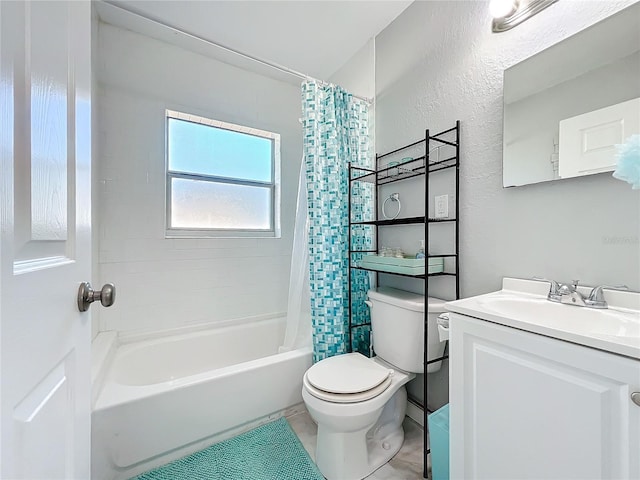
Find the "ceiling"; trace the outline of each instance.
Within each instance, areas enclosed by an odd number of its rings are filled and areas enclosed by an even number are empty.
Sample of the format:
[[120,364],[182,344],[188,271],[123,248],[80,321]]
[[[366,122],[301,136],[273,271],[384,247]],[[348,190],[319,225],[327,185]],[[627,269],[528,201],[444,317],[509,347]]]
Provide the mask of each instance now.
[[265,1],[123,0],[114,0],[109,3],[174,28],[254,57],[292,69],[319,79],[328,79],[371,39],[377,35],[411,4],[412,0],[306,1]]

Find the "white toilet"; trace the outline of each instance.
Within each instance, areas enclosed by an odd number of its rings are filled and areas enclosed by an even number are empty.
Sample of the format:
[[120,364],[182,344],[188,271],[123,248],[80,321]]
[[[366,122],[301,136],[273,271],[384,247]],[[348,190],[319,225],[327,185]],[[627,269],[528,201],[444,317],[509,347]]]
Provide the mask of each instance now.
[[[318,425],[316,462],[322,474],[329,480],[361,480],[389,461],[401,448],[404,438],[402,423],[406,413],[407,395],[404,385],[424,370],[424,296],[388,287],[380,287],[368,292],[374,347],[377,357],[368,358],[358,353],[339,355],[322,360],[311,367],[304,375],[302,396],[310,415]],[[442,356],[445,344],[438,337],[436,317],[444,311],[444,301],[429,297],[429,359]],[[429,365],[428,372],[438,371],[442,361]]]

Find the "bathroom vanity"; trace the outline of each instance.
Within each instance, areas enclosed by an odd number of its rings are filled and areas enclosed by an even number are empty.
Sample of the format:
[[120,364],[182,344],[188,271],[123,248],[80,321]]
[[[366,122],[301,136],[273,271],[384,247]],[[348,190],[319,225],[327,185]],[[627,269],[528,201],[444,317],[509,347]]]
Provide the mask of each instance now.
[[[550,283],[504,278],[502,291],[448,303],[450,318],[450,421],[451,479],[511,479],[524,478],[547,479],[640,479],[640,397],[640,353],[640,293],[605,291],[609,309],[596,309],[555,303],[546,299]],[[578,288],[585,296],[590,290]]]

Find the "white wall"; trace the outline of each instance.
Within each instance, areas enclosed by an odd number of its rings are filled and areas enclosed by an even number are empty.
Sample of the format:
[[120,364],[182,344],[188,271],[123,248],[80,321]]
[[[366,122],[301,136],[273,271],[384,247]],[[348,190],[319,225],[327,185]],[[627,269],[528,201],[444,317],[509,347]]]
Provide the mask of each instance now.
[[[467,297],[499,289],[503,276],[528,277],[542,275],[560,280],[580,279],[585,284],[625,284],[634,289],[640,289],[640,192],[606,174],[506,189],[502,189],[502,78],[503,70],[632,3],[628,1],[569,1],[559,2],[510,31],[492,35],[487,1],[431,1],[414,3],[376,38],[376,140],[378,152],[388,151],[423,137],[425,127],[437,131],[451,127],[457,119],[461,120],[461,295]],[[447,400],[447,369],[429,378],[433,394],[427,401],[435,408]],[[419,202],[417,183],[404,192],[407,203]],[[411,392],[421,397],[422,388],[419,381],[410,386]],[[432,279],[429,284],[438,294],[445,295],[438,287],[441,280]],[[446,190],[446,186],[435,181],[434,194]],[[419,290],[420,282],[404,287]]]
[[339,85],[347,91],[355,95],[371,100],[369,115],[369,125],[371,140],[371,156],[375,155],[375,44],[375,39],[372,38],[352,57],[338,70],[329,78],[329,82]]
[[[98,54],[99,193],[98,218],[100,283],[114,282],[118,290],[114,307],[100,311],[100,330],[140,331],[170,328],[196,323],[210,322],[285,311],[286,307],[297,181],[301,161],[300,92],[298,87],[262,76],[123,29],[99,23]],[[282,196],[282,239],[164,239],[165,183],[165,108],[281,133]]]
[[375,98],[375,39],[370,39],[355,55],[329,78],[329,81],[341,86],[350,93],[371,99]]

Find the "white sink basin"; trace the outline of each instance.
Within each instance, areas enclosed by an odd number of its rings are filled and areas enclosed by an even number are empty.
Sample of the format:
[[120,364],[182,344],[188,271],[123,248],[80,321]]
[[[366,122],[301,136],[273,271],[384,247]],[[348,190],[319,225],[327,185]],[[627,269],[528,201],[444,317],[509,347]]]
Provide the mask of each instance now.
[[[640,293],[606,291],[605,298],[609,303],[609,309],[596,309],[556,303],[547,299],[549,284],[544,282],[505,278],[503,282],[503,290],[492,293],[446,303],[446,308],[452,312],[551,337],[635,358],[640,359]],[[584,296],[589,293],[590,289],[581,287],[581,292]]]
[[578,307],[551,302],[546,299],[512,295],[514,296],[497,294],[478,299],[478,304],[490,311],[529,323],[534,322],[554,326],[561,329],[576,332],[580,331],[587,335],[630,337],[640,338],[640,314],[611,309],[596,309],[585,307]]

